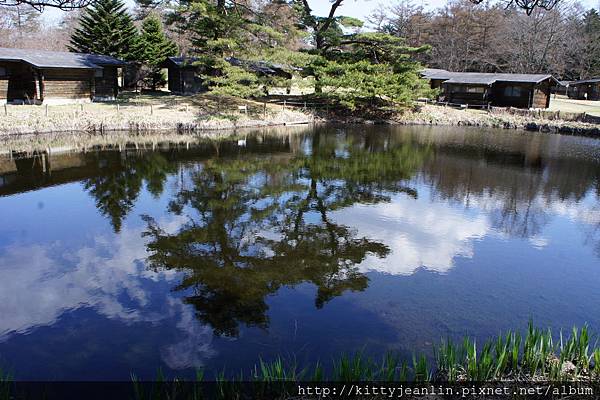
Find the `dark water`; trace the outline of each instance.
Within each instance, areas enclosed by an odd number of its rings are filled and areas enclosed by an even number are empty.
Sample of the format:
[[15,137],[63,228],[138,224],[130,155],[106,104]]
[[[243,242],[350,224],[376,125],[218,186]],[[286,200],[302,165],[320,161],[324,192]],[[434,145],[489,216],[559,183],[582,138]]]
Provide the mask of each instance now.
[[432,128],[324,128],[251,134],[245,139],[158,146],[153,150],[128,149],[8,156],[0,158],[0,364],[20,379],[85,380],[128,380],[132,372],[142,378],[154,378],[159,367],[167,375],[192,376],[196,368],[205,368],[209,377],[219,370],[246,371],[259,360],[283,356],[301,364],[354,351],[377,355],[392,349],[405,355],[430,349],[443,337],[487,337],[508,329],[524,329],[531,318],[539,326],[561,329],[588,322],[593,332],[600,332],[600,140],[517,132]]

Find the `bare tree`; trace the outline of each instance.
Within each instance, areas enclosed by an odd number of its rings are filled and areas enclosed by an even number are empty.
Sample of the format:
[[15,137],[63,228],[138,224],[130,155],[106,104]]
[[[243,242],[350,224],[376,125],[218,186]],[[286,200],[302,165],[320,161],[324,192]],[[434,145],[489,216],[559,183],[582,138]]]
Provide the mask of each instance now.
[[550,10],[537,8],[529,15],[515,5],[507,9],[497,2],[475,5],[469,0],[451,0],[444,7],[429,13],[424,12],[408,0],[401,0],[394,4],[380,7],[369,21],[378,31],[390,33],[405,38],[411,46],[432,45],[430,53],[419,60],[430,67],[459,71],[486,72],[549,73],[570,80],[594,75],[594,71],[599,68],[600,40],[600,17],[594,17],[594,11],[587,11],[577,3],[560,3]]
[[[59,24],[52,24],[48,25],[42,20],[40,12],[28,6],[20,5],[12,7],[0,6],[0,47],[19,48],[60,51],[66,51],[71,32],[77,24],[78,11],[72,11],[64,14],[63,18]],[[41,36],[45,40],[38,40]]]
[[[527,15],[531,15],[531,14],[535,9],[539,9],[550,10],[563,0],[505,0],[506,8],[510,8],[512,6],[517,6],[517,7],[525,10]],[[481,4],[485,0],[469,0],[475,4]]]

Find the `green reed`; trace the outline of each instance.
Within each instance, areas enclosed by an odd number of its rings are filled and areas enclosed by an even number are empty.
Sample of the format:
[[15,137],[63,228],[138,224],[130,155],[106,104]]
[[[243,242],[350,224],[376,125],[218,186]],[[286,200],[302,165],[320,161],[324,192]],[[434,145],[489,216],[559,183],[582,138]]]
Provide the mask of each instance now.
[[10,397],[11,393],[11,384],[12,386],[13,381],[12,377],[10,373],[6,372],[1,368],[0,369],[0,400],[8,400],[12,397]]

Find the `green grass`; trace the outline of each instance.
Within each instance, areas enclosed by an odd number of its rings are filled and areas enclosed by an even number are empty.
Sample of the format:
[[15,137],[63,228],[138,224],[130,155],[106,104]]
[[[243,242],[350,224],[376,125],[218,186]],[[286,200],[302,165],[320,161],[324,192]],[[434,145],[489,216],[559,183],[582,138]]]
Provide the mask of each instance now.
[[11,374],[2,370],[2,368],[0,368],[0,400],[8,400],[10,399],[11,387],[13,380]]
[[[432,364],[424,354],[414,354],[410,364],[389,352],[379,361],[365,356],[362,352],[351,354],[345,354],[332,361],[327,369],[319,361],[312,367],[299,370],[295,361],[289,364],[279,357],[270,363],[262,360],[250,371],[251,381],[264,383],[310,381],[338,381],[353,382],[366,381],[403,382],[410,381],[423,383],[432,382],[465,382],[511,380],[587,381],[600,379],[600,348],[590,349],[590,335],[587,325],[580,329],[574,328],[566,335],[561,332],[555,337],[549,329],[543,330],[535,327],[530,323],[524,336],[516,332],[510,331],[482,344],[466,336],[459,344],[449,340],[444,340],[433,348],[435,358]],[[220,382],[247,381],[242,373],[232,379],[223,370],[215,379]]]
[[[434,360],[432,364],[424,354],[413,355],[410,365],[392,353],[388,353],[379,361],[365,356],[363,352],[343,355],[331,361],[327,369],[319,361],[312,367],[299,370],[296,361],[286,362],[280,357],[271,362],[260,360],[250,372],[249,379],[241,372],[233,376],[222,370],[214,379],[216,387],[213,398],[224,399],[258,398],[267,399],[275,398],[282,399],[293,398],[294,382],[359,382],[364,381],[432,383],[487,382],[562,381],[597,381],[600,377],[600,348],[590,349],[590,336],[587,325],[580,329],[574,328],[567,334],[560,333],[555,337],[550,330],[537,329],[530,323],[524,337],[512,330],[482,344],[468,337],[457,343],[450,340],[444,340],[434,347]],[[166,386],[164,393],[151,390],[145,394],[136,388],[137,400],[175,398],[178,380]],[[254,382],[251,397],[243,396],[242,382]],[[195,382],[202,382],[205,378],[201,370]],[[160,370],[156,382],[166,382]],[[185,398],[202,398],[199,391]],[[134,378],[134,385],[140,384]]]

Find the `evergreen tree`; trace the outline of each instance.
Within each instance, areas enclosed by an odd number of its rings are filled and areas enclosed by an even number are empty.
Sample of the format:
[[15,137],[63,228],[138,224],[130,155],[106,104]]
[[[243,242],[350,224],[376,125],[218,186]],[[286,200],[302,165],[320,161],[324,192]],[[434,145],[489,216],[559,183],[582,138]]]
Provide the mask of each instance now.
[[165,76],[161,69],[160,65],[167,57],[176,55],[178,50],[176,44],[165,35],[161,21],[157,15],[151,14],[143,21],[141,33],[136,45],[135,58],[144,65],[144,80],[154,91],[159,86],[165,83]]
[[128,12],[127,14],[125,3],[120,0],[99,0],[92,6],[86,10],[80,19],[79,26],[74,32],[71,38],[70,43],[69,50],[74,52],[103,54],[127,60],[133,60],[133,51],[135,44],[137,35],[137,31]]

